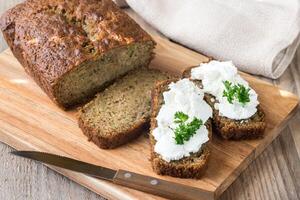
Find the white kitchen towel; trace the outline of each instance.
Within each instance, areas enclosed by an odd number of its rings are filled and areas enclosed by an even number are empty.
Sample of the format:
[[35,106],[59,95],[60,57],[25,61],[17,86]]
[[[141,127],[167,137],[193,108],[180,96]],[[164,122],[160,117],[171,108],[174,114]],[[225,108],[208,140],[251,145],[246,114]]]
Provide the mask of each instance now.
[[168,37],[193,49],[219,60],[231,60],[237,65],[240,70],[254,74],[257,74],[272,78],[278,78],[288,66],[292,59],[300,40],[299,29],[300,31],[300,11],[299,0],[196,0],[127,0],[128,5],[133,9],[148,22]]

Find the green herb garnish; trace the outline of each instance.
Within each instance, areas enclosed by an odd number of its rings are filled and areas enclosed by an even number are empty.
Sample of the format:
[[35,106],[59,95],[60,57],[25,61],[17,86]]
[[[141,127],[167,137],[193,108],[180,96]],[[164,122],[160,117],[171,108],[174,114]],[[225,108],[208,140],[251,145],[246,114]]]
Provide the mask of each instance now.
[[227,97],[228,102],[232,104],[234,99],[236,99],[243,105],[244,105],[249,102],[250,102],[250,93],[249,95],[250,88],[246,88],[244,85],[238,84],[234,85],[230,82],[226,80],[226,81],[223,82],[225,87],[225,89],[223,92],[223,97]]
[[179,112],[179,111],[175,113],[175,115],[174,122],[177,123],[183,123],[187,121],[189,117],[185,113],[181,112]]
[[174,130],[175,136],[174,138],[176,142],[176,144],[184,144],[184,141],[188,141],[196,132],[203,124],[202,120],[195,117],[193,119],[191,122],[187,123],[185,122],[190,118],[184,113],[179,111],[175,113],[174,122],[175,123],[180,125]]

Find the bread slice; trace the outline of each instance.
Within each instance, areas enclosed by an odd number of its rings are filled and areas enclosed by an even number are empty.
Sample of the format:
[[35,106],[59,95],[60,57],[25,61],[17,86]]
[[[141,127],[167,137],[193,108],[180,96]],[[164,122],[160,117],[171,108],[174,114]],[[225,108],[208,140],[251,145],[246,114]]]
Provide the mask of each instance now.
[[[265,119],[265,115],[260,105],[258,105],[256,113],[251,117],[249,119],[239,120],[230,119],[226,117],[219,115],[219,111],[214,106],[216,102],[215,97],[209,94],[205,95],[206,102],[210,105],[213,110],[213,130],[223,138],[226,139],[232,139],[236,140],[243,139],[253,139],[257,138],[262,137],[266,126]],[[183,77],[187,78],[190,77],[191,68],[183,72]],[[202,87],[201,80],[194,80],[195,83]]]
[[88,0],[81,1],[75,0],[45,0],[41,1],[33,0],[27,0],[17,5],[13,8],[7,11],[0,19],[0,27],[6,40],[14,55],[24,67],[26,71],[48,95],[53,101],[63,108],[67,108],[83,102],[94,96],[96,92],[105,88],[108,84],[132,70],[141,66],[146,66],[152,58],[155,43],[147,33],[132,19],[110,0],[100,0],[102,1]]
[[[178,81],[176,80],[167,80],[157,83],[155,88],[152,92],[152,98],[151,107],[152,105],[151,120],[150,137],[151,155],[150,159],[151,161],[153,170],[158,174],[162,175],[166,175],[183,178],[200,178],[206,170],[209,156],[210,155],[209,146],[209,141],[203,145],[199,151],[189,156],[176,161],[172,161],[168,162],[162,159],[161,156],[154,151],[154,147],[156,143],[156,141],[151,132],[157,127],[157,123],[156,118],[163,103],[163,95],[162,97],[163,92],[168,90],[168,85],[173,81]],[[209,137],[211,140],[212,131],[211,120],[209,119],[205,124],[209,132]]]
[[151,91],[154,86],[156,81],[168,79],[170,76],[157,70],[141,68],[133,71],[117,81],[102,92],[97,94],[96,98],[87,104],[81,109],[79,119],[79,125],[85,135],[92,141],[101,148],[107,149],[108,148],[114,148],[127,142],[139,136],[144,128],[148,126],[149,128],[150,115]]

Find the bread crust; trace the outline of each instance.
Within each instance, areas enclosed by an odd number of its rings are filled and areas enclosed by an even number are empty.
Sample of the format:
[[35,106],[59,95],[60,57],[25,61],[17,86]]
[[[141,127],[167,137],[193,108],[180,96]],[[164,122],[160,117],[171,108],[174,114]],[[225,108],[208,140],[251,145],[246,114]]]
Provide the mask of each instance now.
[[62,108],[66,108],[74,105],[62,105],[56,97],[55,90],[59,81],[68,73],[76,68],[84,62],[96,59],[102,56],[106,53],[114,49],[137,43],[148,42],[152,43],[154,48],[155,43],[147,33],[133,20],[110,0],[72,0],[68,1],[60,0],[27,0],[4,13],[0,20],[0,27],[6,40],[14,55],[23,66],[25,70],[36,82],[52,100]]
[[[257,107],[257,112],[253,116],[248,119],[242,120],[235,120],[219,115],[219,111],[214,108],[215,101],[210,100],[213,98],[215,100],[215,97],[209,94],[206,94],[205,97],[207,103],[212,107],[213,111],[213,131],[219,135],[224,139],[231,139],[235,140],[246,139],[254,139],[263,137],[266,126],[265,119],[265,115],[263,110],[259,104]],[[183,72],[182,78],[186,78],[190,77],[191,69],[194,67],[191,67]],[[202,84],[200,80],[194,80],[197,84],[201,86]]]
[[94,143],[99,147],[103,149],[112,149],[129,142],[135,139],[140,136],[143,131],[147,129],[149,121],[145,120],[142,120],[134,126],[129,129],[117,134],[114,133],[110,135],[105,135],[99,134],[98,130],[92,128],[87,124],[80,118],[79,118],[78,122],[79,126],[84,134],[88,137],[88,140],[93,142]]
[[207,168],[209,159],[210,153],[209,147],[212,135],[212,131],[211,120],[209,119],[205,125],[206,125],[209,131],[209,136],[210,140],[202,146],[200,150],[197,153],[193,154],[189,157],[183,158],[178,161],[167,162],[161,158],[161,156],[154,151],[154,147],[156,142],[151,132],[157,127],[156,117],[160,109],[162,102],[162,92],[166,91],[166,86],[168,86],[171,82],[178,81],[178,79],[174,79],[172,80],[168,80],[157,83],[155,88],[152,92],[151,112],[151,116],[150,141],[151,151],[150,158],[153,170],[158,174],[162,175],[166,175],[183,178],[194,178],[198,179],[201,178]]

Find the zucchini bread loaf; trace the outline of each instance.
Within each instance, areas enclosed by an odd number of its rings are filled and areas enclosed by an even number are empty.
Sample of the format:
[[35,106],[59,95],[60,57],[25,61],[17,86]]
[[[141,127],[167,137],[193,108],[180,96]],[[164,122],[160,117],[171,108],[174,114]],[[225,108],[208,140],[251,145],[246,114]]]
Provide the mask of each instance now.
[[131,70],[140,66],[145,66],[150,62],[155,44],[149,35],[135,22],[126,14],[121,10],[110,0],[42,0],[28,0],[7,11],[0,19],[0,27],[7,42],[15,56],[23,66],[28,74],[33,77],[38,84],[48,95],[52,100],[62,107],[66,108],[84,101],[106,86],[110,82]]
[[157,70],[145,68],[144,67],[132,71],[111,85],[102,92],[98,93],[96,97],[81,109],[79,119],[79,125],[86,136],[101,148],[107,149],[108,148],[114,148],[127,142],[139,136],[145,128],[149,125],[150,117],[150,113],[151,91],[154,87],[156,81],[164,80],[169,78],[169,75],[161,72]]

